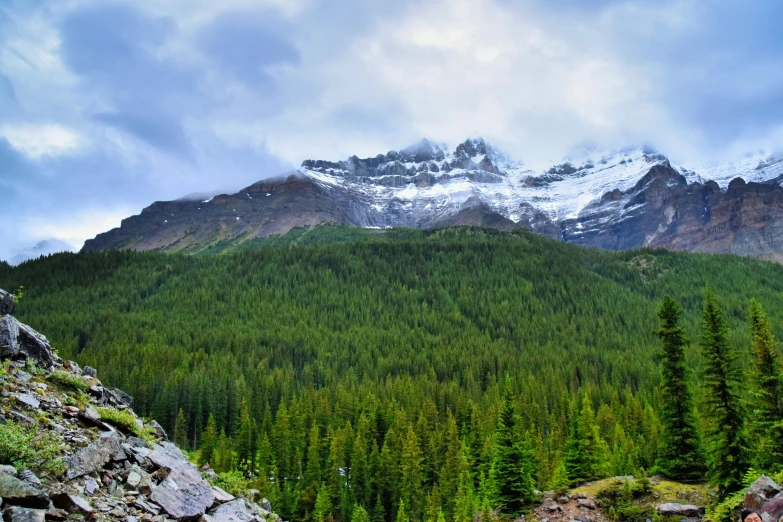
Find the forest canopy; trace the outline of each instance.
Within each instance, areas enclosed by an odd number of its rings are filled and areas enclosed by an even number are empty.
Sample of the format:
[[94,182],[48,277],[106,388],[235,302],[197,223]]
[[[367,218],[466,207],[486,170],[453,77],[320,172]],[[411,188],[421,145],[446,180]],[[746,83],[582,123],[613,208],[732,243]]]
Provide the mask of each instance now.
[[[120,251],[56,255],[12,267],[0,263],[0,288],[25,288],[17,317],[47,335],[61,356],[97,368],[105,383],[133,394],[135,411],[156,418],[176,441],[201,452],[201,457],[229,479],[232,471],[253,479],[284,516],[301,520],[350,520],[355,512],[374,520],[394,520],[401,512],[412,520],[470,520],[476,509],[513,491],[528,497],[533,493],[524,483],[505,490],[498,483],[510,458],[540,490],[571,480],[654,471],[662,432],[661,351],[658,310],[666,294],[682,307],[675,354],[688,371],[667,370],[667,375],[686,375],[695,410],[689,430],[705,431],[700,325],[707,286],[726,319],[721,341],[736,354],[737,372],[751,372],[752,335],[747,322],[751,298],[764,310],[771,340],[783,324],[783,266],[751,259],[650,250],[616,253],[575,247],[522,231],[507,233],[477,228],[371,231],[338,226],[322,226],[244,244],[241,248],[218,244],[205,256]],[[737,389],[744,398],[754,390]]]

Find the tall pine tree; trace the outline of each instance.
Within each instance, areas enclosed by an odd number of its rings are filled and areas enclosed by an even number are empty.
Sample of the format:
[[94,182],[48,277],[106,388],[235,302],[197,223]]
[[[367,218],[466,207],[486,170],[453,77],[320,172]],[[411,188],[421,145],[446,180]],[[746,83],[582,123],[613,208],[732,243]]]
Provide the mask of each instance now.
[[777,343],[772,333],[767,316],[756,301],[752,300],[750,304],[749,322],[751,326],[753,370],[751,381],[753,383],[752,398],[753,423],[752,428],[757,445],[754,457],[754,466],[758,469],[766,471],[776,471],[783,467],[783,370],[781,366]]
[[520,433],[521,429],[511,395],[507,392],[504,399],[495,434],[495,449],[494,458],[490,473],[491,480],[493,487],[493,503],[501,512],[513,515],[520,514],[524,508],[534,499],[535,484],[534,479],[534,467],[532,451],[527,445]]
[[210,412],[208,419],[206,428],[202,436],[199,459],[200,464],[211,463],[214,451],[215,451],[218,440],[218,435],[214,415]]
[[407,507],[409,517],[414,520],[421,520],[423,512],[424,495],[422,489],[422,454],[419,446],[417,437],[411,425],[409,425],[408,430],[403,442],[400,464],[401,475],[400,492],[400,499],[401,510],[404,503]]
[[180,408],[176,417],[175,423],[174,434],[174,439],[175,443],[181,447],[185,447],[187,443],[187,429],[185,416],[182,408]]
[[660,419],[663,427],[656,464],[657,469],[664,476],[681,481],[692,482],[702,479],[704,472],[704,462],[692,408],[692,402],[687,383],[687,373],[684,348],[688,344],[684,329],[679,323],[681,312],[676,302],[666,295],[657,313],[660,320],[660,328],[654,332],[663,342],[662,361],[662,370],[663,380],[661,388],[662,405],[660,411]]
[[739,490],[742,486],[742,478],[748,467],[747,451],[744,434],[744,421],[741,411],[739,392],[740,375],[736,361],[736,355],[727,342],[727,323],[714,295],[709,290],[706,294],[701,325],[701,347],[704,360],[705,412],[707,423],[707,456],[708,472],[711,483],[718,488],[718,493],[722,496]]
[[606,443],[601,439],[598,426],[595,420],[595,416],[589,395],[585,394],[581,402],[581,407],[574,406],[570,426],[569,433],[566,443],[565,463],[566,473],[572,483],[582,482],[602,477],[606,474],[608,459],[608,449]]

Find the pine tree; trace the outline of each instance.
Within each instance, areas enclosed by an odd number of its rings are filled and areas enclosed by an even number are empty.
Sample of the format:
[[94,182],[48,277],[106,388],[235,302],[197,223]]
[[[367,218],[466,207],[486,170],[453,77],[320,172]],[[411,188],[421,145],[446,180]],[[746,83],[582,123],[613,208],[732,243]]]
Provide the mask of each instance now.
[[753,385],[752,401],[753,421],[752,428],[757,447],[754,457],[754,466],[758,469],[766,471],[775,471],[783,467],[783,375],[777,343],[771,331],[768,318],[756,301],[752,300],[750,304],[749,322],[751,327],[753,370],[751,381]]
[[701,345],[704,360],[705,414],[707,422],[707,442],[708,471],[711,484],[717,487],[719,495],[724,496],[742,488],[742,477],[748,467],[747,451],[744,436],[744,420],[740,409],[739,388],[740,378],[734,351],[729,346],[726,338],[728,329],[727,322],[712,292],[706,292],[701,325],[702,330]]
[[177,445],[184,448],[187,444],[187,428],[184,413],[182,408],[180,408],[177,415],[175,422],[174,435],[174,440]]
[[438,484],[435,484],[430,491],[427,502],[425,522],[437,522],[438,513],[443,513],[440,506],[441,502]]
[[554,475],[550,487],[558,494],[565,494],[568,490],[571,483],[566,470],[565,463],[561,463],[555,468]]
[[458,490],[455,497],[454,508],[454,513],[452,519],[456,522],[472,522],[477,509],[477,504],[473,479],[467,469],[460,473]]
[[684,348],[687,344],[684,328],[679,324],[681,312],[676,302],[667,295],[657,313],[660,320],[660,328],[654,332],[663,342],[662,365],[663,382],[661,388],[662,405],[660,411],[660,415],[663,431],[660,441],[656,466],[662,475],[679,481],[692,482],[702,479],[704,472],[703,456],[701,450],[693,413],[691,396],[688,390]]
[[366,510],[362,506],[358,505],[354,509],[351,516],[351,522],[370,522],[370,518]]
[[586,461],[587,456],[584,445],[584,438],[579,430],[579,414],[580,410],[576,402],[572,405],[569,423],[569,431],[565,451],[565,464],[566,474],[570,479],[572,484],[582,482],[590,479],[589,465]]
[[404,500],[400,500],[399,506],[396,515],[395,522],[410,522],[405,506]]
[[408,507],[409,516],[414,520],[421,520],[423,509],[423,498],[422,485],[423,481],[422,472],[422,459],[417,437],[412,425],[409,425],[407,433],[403,441],[402,452],[400,462],[401,481],[400,486],[400,490],[401,506],[404,502]]
[[535,487],[533,476],[532,450],[528,448],[520,433],[520,427],[511,397],[508,392],[505,397],[495,433],[495,452],[491,472],[491,480],[494,490],[492,496],[493,504],[503,512],[512,515],[520,514],[525,506],[533,500]]
[[570,423],[569,436],[566,443],[565,465],[567,474],[573,484],[602,477],[606,474],[608,449],[605,442],[601,439],[589,395],[585,394],[581,402],[581,408],[574,409]]
[[202,436],[199,460],[199,464],[212,463],[212,458],[218,441],[218,437],[214,415],[211,412],[208,419],[206,428]]
[[460,477],[464,471],[468,469],[468,463],[463,452],[463,447],[459,437],[456,421],[450,412],[446,422],[446,433],[445,438],[446,452],[443,465],[440,471],[439,478],[439,489],[443,502],[444,513],[449,519],[453,519],[457,492],[460,482]]
[[332,506],[328,489],[325,484],[321,484],[316,499],[313,515],[314,522],[325,522],[330,514],[331,514]]
[[307,462],[304,477],[304,482],[305,486],[312,484],[320,484],[322,479],[321,472],[321,452],[319,434],[319,430],[315,421],[312,425],[309,433],[307,451]]
[[217,440],[216,448],[213,454],[213,458],[214,462],[212,466],[215,471],[220,472],[230,471],[232,466],[233,456],[233,444],[230,438],[226,437],[225,430],[222,430]]
[[248,468],[245,471],[251,471],[254,469],[255,449],[255,442],[253,421],[250,416],[248,404],[244,401],[241,408],[239,428],[236,434],[235,444],[235,448],[240,466]]

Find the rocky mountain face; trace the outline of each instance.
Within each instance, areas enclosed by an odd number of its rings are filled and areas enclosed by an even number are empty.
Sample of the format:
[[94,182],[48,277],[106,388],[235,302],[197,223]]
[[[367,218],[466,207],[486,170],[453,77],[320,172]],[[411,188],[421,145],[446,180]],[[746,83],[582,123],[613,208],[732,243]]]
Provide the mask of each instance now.
[[730,253],[783,261],[783,241],[780,237],[783,170],[783,157],[759,154],[739,161],[688,168],[671,164],[667,158],[650,149],[632,148],[608,153],[584,152],[564,162],[537,171],[508,158],[480,138],[460,143],[454,151],[425,140],[411,147],[364,159],[353,156],[343,161],[305,160],[299,170],[289,176],[257,183],[237,193],[200,200],[187,199],[156,203],[124,221],[120,227],[85,243],[84,250],[126,249],[196,252],[219,243],[239,243],[252,238],[287,232],[292,228],[330,221],[371,228],[479,225],[507,229],[523,227],[556,239],[588,246],[616,250],[649,246],[701,252]]
[[577,218],[562,221],[563,240],[577,244],[613,250],[621,250],[646,246],[707,253],[729,253],[783,262],[783,189],[776,183],[747,183],[741,178],[734,178],[724,192],[714,180],[703,183],[688,183],[685,177],[669,165],[656,165],[630,190],[608,192],[585,208]]
[[[67,521],[73,517],[95,520],[118,520],[124,522],[196,521],[205,522],[264,522],[278,519],[265,499],[237,498],[208,482],[216,474],[206,466],[200,470],[192,464],[155,421],[145,422],[130,409],[134,399],[120,390],[107,388],[97,378],[96,371],[89,367],[81,368],[72,361],[63,361],[53,351],[46,338],[10,315],[1,315],[0,320],[0,344],[2,395],[0,402],[0,499],[5,522]],[[0,290],[0,298],[8,294]]]

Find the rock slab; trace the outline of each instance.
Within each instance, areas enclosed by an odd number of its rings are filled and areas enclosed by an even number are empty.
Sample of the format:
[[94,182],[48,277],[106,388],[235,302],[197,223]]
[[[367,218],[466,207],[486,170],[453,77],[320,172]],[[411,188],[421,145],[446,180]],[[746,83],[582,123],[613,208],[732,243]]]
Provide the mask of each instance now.
[[42,491],[34,487],[30,484],[5,473],[0,473],[0,496],[3,500],[3,503],[28,508],[34,508],[45,509],[49,504],[49,497]]
[[704,514],[705,508],[698,506],[689,504],[671,503],[665,503],[657,506],[656,510],[659,515],[666,516],[698,517],[700,517]]
[[99,470],[108,462],[121,451],[120,440],[117,432],[106,432],[101,434],[97,440],[86,447],[79,450],[70,456],[66,462],[67,468],[66,479],[70,480]]
[[215,495],[210,486],[202,477],[200,473],[193,465],[186,463],[181,463],[169,471],[168,475],[151,494],[150,499],[157,504],[171,517],[177,519],[191,519],[199,517],[215,502]]
[[221,505],[210,512],[208,516],[215,522],[265,522],[265,519],[259,515],[245,499],[241,498]]

